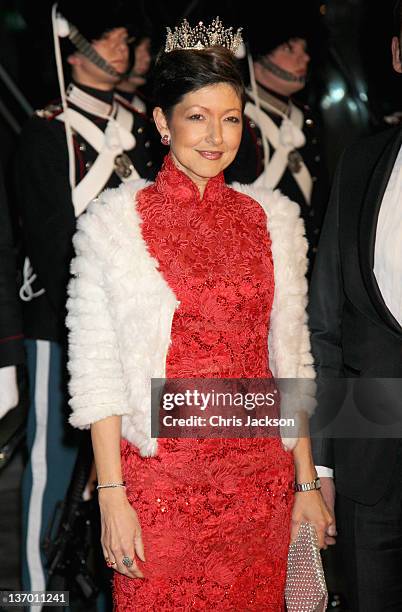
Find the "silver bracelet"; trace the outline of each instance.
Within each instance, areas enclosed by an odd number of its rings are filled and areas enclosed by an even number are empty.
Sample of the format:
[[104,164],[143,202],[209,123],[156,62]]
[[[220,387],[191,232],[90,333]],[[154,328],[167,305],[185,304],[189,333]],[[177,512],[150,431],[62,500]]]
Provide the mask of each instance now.
[[316,477],[313,481],[305,483],[295,483],[294,487],[294,491],[297,492],[302,492],[314,490],[317,490],[321,488],[321,484],[320,479],[319,477]]
[[116,483],[112,483],[98,484],[96,488],[97,488],[97,490],[105,488],[116,488],[121,487],[126,488],[126,484],[124,480],[123,482]]

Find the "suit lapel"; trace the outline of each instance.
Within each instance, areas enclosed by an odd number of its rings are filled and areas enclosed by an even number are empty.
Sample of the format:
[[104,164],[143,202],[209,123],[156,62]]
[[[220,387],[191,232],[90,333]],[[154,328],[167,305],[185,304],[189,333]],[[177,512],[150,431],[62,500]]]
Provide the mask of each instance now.
[[363,279],[370,298],[378,314],[393,331],[401,335],[402,329],[387,307],[380,292],[373,270],[376,234],[378,217],[382,201],[395,161],[402,143],[402,128],[388,143],[379,158],[369,183],[362,207],[359,231],[359,248],[360,262]]

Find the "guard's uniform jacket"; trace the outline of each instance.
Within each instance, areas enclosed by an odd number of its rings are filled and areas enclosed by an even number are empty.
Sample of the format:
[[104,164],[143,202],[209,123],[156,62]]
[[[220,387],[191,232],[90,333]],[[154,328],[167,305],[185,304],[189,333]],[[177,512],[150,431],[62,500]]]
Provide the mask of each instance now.
[[5,189],[3,182],[2,172],[0,172],[0,368],[17,365],[24,362],[22,323],[20,313],[20,307],[17,298],[17,283],[15,251],[13,243],[11,225]]
[[[293,102],[289,102],[289,112],[287,118],[261,99],[259,111],[250,94],[246,105],[242,140],[238,153],[234,161],[225,172],[225,177],[228,182],[236,181],[247,184],[254,184],[273,189],[279,188],[282,193],[300,205],[302,218],[304,219],[309,247],[308,255],[311,268],[316,250],[328,196],[328,182],[325,168],[322,162],[317,135],[316,125],[309,108],[296,106]],[[262,133],[266,139],[268,158],[266,163]]]
[[[16,187],[26,251],[29,261],[25,261],[24,314],[24,331],[27,338],[61,341],[65,336],[64,328],[66,289],[69,276],[69,264],[72,254],[71,240],[75,230],[76,217],[84,210],[87,204],[105,188],[117,187],[124,180],[139,177],[153,179],[156,172],[152,156],[151,135],[154,128],[147,118],[121,99],[115,101],[113,92],[104,92],[81,86],[74,85],[69,88],[68,102],[69,108],[76,112],[70,123],[73,129],[76,180],[78,201],[73,204],[69,179],[69,164],[62,108],[60,104],[51,105],[36,113],[27,123],[22,133],[16,157]],[[100,160],[104,141],[108,148],[105,160]],[[109,120],[108,115],[111,111],[116,120],[108,130]],[[124,114],[125,124],[120,128],[119,110]],[[120,141],[128,149],[121,151]],[[127,135],[127,124],[133,139]],[[84,182],[89,176],[89,184]]]
[[69,175],[69,159],[62,106],[56,104],[38,112],[29,120],[22,133],[16,158],[16,187],[26,253],[23,275],[25,280],[19,293],[24,301],[24,332],[30,388],[30,402],[27,424],[27,440],[28,460],[24,471],[22,493],[22,525],[25,551],[22,556],[22,585],[25,590],[47,590],[47,565],[41,544],[45,542],[58,502],[65,498],[82,439],[67,422],[67,399],[65,306],[73,237],[77,218],[106,187],[117,187],[122,182],[140,177],[152,179],[155,171],[152,157],[149,120],[126,103],[116,100],[113,92],[103,92],[74,84],[67,89],[68,118],[73,134],[75,180],[71,189]]
[[[24,362],[22,323],[19,304],[17,297],[17,280],[15,251],[12,236],[11,224],[6,194],[3,182],[3,175],[0,167],[0,423],[7,412],[18,404],[17,365]],[[11,428],[6,425],[4,432]]]

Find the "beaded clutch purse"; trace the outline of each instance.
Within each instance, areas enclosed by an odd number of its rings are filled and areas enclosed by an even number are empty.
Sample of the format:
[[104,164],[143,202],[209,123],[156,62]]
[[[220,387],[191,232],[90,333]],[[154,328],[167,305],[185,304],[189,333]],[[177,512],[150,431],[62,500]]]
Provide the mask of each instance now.
[[286,606],[288,612],[323,612],[327,609],[328,596],[316,530],[313,525],[306,523],[301,523],[296,541],[289,546],[287,575],[285,591]]

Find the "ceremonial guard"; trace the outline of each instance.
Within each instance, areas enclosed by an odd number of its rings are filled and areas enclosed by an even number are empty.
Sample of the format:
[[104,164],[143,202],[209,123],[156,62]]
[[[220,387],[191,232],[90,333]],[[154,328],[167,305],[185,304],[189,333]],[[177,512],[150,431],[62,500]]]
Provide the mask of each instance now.
[[166,149],[159,137],[156,127],[154,126],[153,111],[154,105],[150,92],[146,90],[148,74],[152,66],[152,40],[149,30],[144,25],[133,42],[132,49],[133,65],[126,78],[120,81],[117,86],[115,92],[115,99],[123,104],[128,104],[133,107],[138,113],[142,113],[152,125],[151,136],[150,134],[153,162],[158,169],[162,164],[166,153]]
[[[16,188],[27,257],[24,267],[24,281],[20,294],[24,304],[24,319],[30,386],[30,407],[28,423],[28,446],[29,458],[23,480],[23,588],[40,592],[46,588],[46,567],[41,544],[58,500],[64,499],[77,454],[78,436],[67,423],[68,414],[66,386],[67,376],[65,365],[65,305],[70,261],[72,253],[71,240],[75,231],[76,219],[102,190],[139,177],[152,179],[154,175],[150,132],[153,128],[144,116],[114,94],[115,85],[127,74],[129,67],[129,34],[126,15],[119,3],[104,6],[94,1],[79,2],[70,0],[53,7],[52,17],[56,60],[62,101],[37,112],[28,122],[21,135],[16,160]],[[64,86],[63,57],[70,65],[72,79],[68,87]]]
[[242,142],[236,158],[225,174],[228,182],[237,181],[271,189],[280,189],[283,194],[299,204],[305,224],[309,248],[310,270],[314,258],[328,195],[326,173],[323,167],[318,140],[316,123],[307,105],[296,103],[293,97],[305,87],[310,59],[308,46],[314,37],[312,33],[317,22],[311,10],[293,3],[290,7],[286,4],[282,9],[277,6],[273,9],[268,21],[255,15],[247,29],[251,34],[248,44],[248,58],[250,81],[248,89]]
[[117,89],[120,96],[131,104],[137,110],[148,116],[152,117],[152,101],[144,95],[142,88],[146,85],[147,79],[147,75],[151,67],[152,62],[151,47],[151,38],[146,34],[138,36],[134,43],[133,58],[133,65],[131,70],[126,79],[122,80],[118,85]]

